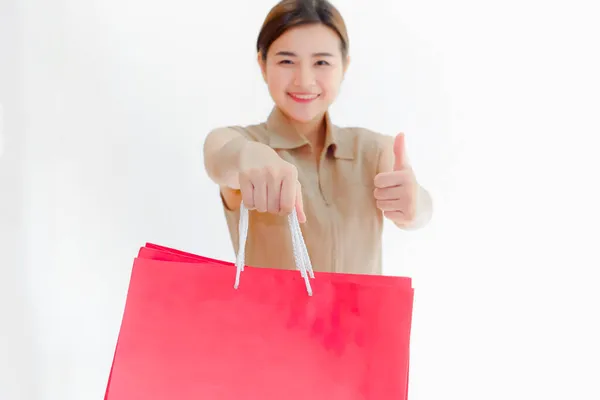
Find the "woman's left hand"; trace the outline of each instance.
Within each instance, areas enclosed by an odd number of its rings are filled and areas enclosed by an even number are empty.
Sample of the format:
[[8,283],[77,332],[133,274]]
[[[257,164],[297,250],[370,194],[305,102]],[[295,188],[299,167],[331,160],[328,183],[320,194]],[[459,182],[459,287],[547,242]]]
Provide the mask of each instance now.
[[399,226],[407,227],[414,223],[417,216],[417,208],[419,192],[419,185],[406,157],[405,151],[404,134],[401,133],[395,137],[393,149],[394,158],[393,171],[378,173],[374,179],[374,195],[376,202],[378,208],[383,211],[384,215]]

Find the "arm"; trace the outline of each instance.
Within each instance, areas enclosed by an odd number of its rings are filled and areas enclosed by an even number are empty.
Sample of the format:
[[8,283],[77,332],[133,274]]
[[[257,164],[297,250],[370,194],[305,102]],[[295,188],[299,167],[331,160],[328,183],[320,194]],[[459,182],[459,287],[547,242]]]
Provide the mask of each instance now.
[[259,212],[267,212],[277,214],[288,214],[296,209],[300,222],[305,222],[306,218],[303,209],[301,188],[297,178],[297,171],[296,167],[280,158],[276,151],[264,144],[247,138],[232,128],[220,128],[209,133],[204,144],[204,162],[207,173],[212,180],[220,186],[223,199],[226,207],[231,210],[238,209],[242,200],[249,209],[255,209]]
[[240,169],[240,156],[243,150],[253,146],[264,146],[262,144],[249,140],[240,133],[233,129],[229,128],[219,128],[210,132],[204,143],[204,166],[209,177],[220,186],[220,190],[223,201],[227,209],[232,210],[239,208],[242,198],[240,187],[239,173]]
[[220,186],[232,189],[239,189],[239,176],[240,154],[242,149],[250,143],[242,134],[230,128],[220,128],[210,132],[205,140],[203,149],[204,155],[204,166],[209,177]]

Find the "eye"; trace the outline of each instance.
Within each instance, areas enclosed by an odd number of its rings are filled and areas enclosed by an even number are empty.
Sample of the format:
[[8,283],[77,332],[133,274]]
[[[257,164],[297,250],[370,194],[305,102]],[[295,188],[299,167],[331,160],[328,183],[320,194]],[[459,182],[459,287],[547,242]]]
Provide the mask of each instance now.
[[326,61],[322,60],[319,61],[318,60],[316,64],[319,66],[327,66],[332,65]]
[[290,60],[283,60],[278,63],[279,64],[292,64],[292,61]]

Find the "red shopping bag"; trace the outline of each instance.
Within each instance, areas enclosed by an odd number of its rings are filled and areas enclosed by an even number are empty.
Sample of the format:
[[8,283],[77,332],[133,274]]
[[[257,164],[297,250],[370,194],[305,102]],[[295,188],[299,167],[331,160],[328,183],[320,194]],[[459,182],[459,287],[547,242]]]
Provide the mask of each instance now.
[[408,386],[409,346],[413,299],[413,291],[410,278],[326,273],[315,272],[315,279],[311,279],[312,296],[308,296],[305,280],[298,271],[245,267],[239,289],[232,288],[237,265],[151,244],[141,248],[134,262],[121,326],[105,398],[109,400],[223,399],[292,400],[298,399],[325,400],[371,400],[406,399]]

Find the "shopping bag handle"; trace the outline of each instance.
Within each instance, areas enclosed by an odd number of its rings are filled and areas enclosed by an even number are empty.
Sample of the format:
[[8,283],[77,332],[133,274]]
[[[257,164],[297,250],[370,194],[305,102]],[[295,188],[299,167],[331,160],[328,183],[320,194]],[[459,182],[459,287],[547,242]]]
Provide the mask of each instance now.
[[[296,266],[304,279],[308,294],[312,297],[312,289],[310,284],[309,277],[314,279],[314,274],[312,266],[305,242],[302,233],[295,208],[292,213],[288,215],[288,222],[290,230],[294,257]],[[234,287],[236,290],[239,286],[241,273],[244,269],[245,261],[245,249],[248,233],[248,228],[249,212],[242,202],[240,206],[239,235],[239,248],[236,260],[236,277]]]

